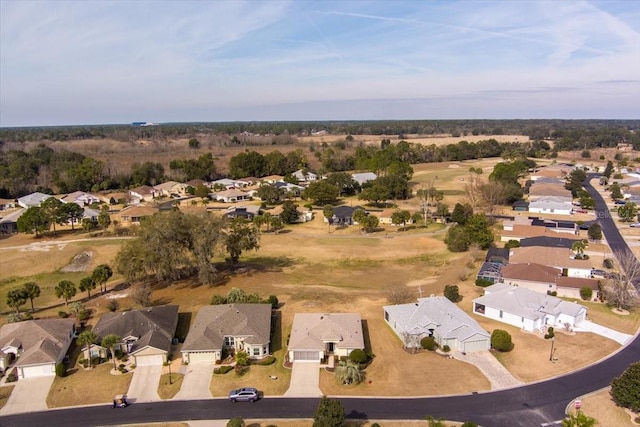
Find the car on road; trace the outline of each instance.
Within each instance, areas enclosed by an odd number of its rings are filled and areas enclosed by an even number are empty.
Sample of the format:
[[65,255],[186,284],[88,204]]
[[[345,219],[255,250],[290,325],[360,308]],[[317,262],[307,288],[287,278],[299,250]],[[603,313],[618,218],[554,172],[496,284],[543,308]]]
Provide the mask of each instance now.
[[640,227],[640,222],[635,222],[637,223],[631,223],[629,226],[633,228],[637,228]]
[[125,408],[130,405],[129,404],[128,400],[126,395],[120,394],[121,395],[116,395],[113,400],[113,408]]
[[242,388],[238,389],[229,391],[229,399],[233,402],[243,401],[254,402],[260,398],[258,390],[255,388]]

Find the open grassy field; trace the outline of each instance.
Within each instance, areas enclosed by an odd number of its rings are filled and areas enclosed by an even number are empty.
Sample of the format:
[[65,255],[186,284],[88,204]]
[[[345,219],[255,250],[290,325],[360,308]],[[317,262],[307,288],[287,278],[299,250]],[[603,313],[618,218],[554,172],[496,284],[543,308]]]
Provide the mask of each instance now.
[[[448,134],[430,135],[426,135],[404,134],[402,140],[412,143],[427,145],[433,144],[438,146],[450,144],[455,144],[461,141],[466,141],[470,143],[490,139],[494,139],[500,142],[525,142],[529,141],[529,137],[525,135],[470,135],[455,137]],[[312,143],[321,144],[325,142],[329,144],[338,141],[344,141],[347,135],[311,135],[297,138],[299,142],[308,144]],[[393,143],[400,140],[397,135],[353,135],[354,143],[379,144],[382,139],[390,139]]]

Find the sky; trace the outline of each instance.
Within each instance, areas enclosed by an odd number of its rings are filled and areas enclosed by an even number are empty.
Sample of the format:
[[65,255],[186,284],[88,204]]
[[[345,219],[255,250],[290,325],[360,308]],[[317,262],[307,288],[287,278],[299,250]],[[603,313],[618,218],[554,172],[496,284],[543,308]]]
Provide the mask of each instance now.
[[640,119],[640,2],[632,0],[593,2],[563,0],[551,1],[256,1],[26,1],[0,0],[0,127],[128,123],[135,121],[162,122],[308,120],[484,119],[541,118],[580,119]]

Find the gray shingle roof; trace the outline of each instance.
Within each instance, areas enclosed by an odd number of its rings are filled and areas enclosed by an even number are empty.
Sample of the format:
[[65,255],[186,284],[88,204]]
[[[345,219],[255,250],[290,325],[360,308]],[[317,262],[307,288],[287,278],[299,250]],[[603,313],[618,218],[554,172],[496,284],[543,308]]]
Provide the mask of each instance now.
[[478,335],[489,337],[488,333],[477,322],[444,296],[436,296],[425,298],[419,298],[417,303],[385,306],[384,310],[394,319],[399,328],[413,335],[429,334],[429,329],[433,328],[442,338],[455,338],[462,342],[471,337]]
[[182,351],[213,351],[222,349],[225,336],[246,337],[244,341],[249,344],[267,344],[270,340],[271,316],[271,304],[225,304],[206,306],[200,308],[182,347]]
[[22,345],[23,353],[16,364],[19,366],[31,365],[51,362],[56,363],[61,353],[66,352],[65,344],[75,322],[75,319],[41,319],[39,320],[31,320],[3,325],[0,329],[0,349],[8,346]]
[[130,353],[134,353],[147,345],[162,350],[169,351],[178,321],[178,305],[165,305],[136,310],[104,314],[93,329],[94,333],[101,339],[110,334],[115,334],[123,338],[129,336],[138,337],[137,341],[133,344]]
[[360,314],[356,313],[297,313],[294,317],[293,325],[288,346],[289,350],[324,350],[326,346],[324,342],[329,341],[338,343],[339,348],[357,348],[364,349],[364,341]]

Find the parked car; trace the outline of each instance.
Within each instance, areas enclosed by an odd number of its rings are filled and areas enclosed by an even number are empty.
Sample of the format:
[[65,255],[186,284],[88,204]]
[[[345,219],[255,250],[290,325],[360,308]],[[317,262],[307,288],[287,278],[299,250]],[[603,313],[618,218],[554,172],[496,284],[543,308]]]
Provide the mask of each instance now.
[[235,390],[231,390],[229,393],[229,399],[233,402],[243,401],[254,402],[260,398],[258,390],[255,388],[242,388]]
[[640,222],[635,222],[637,223],[632,223],[629,225],[630,227],[635,228],[640,227]]

